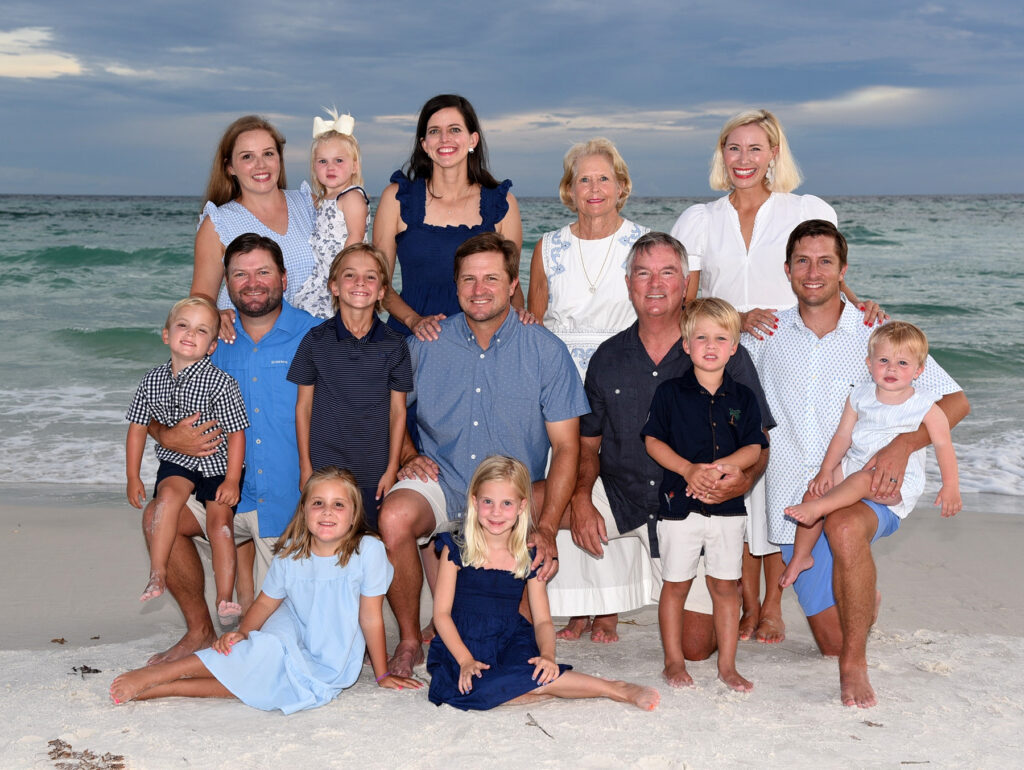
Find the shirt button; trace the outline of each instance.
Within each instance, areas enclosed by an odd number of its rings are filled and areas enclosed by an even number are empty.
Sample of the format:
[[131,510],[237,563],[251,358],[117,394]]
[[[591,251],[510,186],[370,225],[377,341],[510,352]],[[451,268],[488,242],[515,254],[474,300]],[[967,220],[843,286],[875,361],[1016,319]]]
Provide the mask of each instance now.
[[473,425],[474,427],[479,425],[478,421],[473,421]]
[[252,377],[252,381],[254,382],[258,381],[258,378],[256,377]]
[[655,486],[655,482],[656,483],[654,480],[650,480],[649,483],[651,486]]
[[259,349],[258,347],[254,347],[253,350],[254,354],[256,351],[257,353]]
[[621,390],[616,388],[614,391],[615,394],[620,394]]
[[257,445],[261,444],[261,439],[257,438],[255,441],[255,442]]
[[471,454],[471,459],[474,460],[476,459],[477,455],[475,454]]
[[652,514],[649,514],[649,517],[647,517],[651,520],[654,520],[655,518],[656,517]]
[[658,370],[657,372],[656,370],[652,372],[652,376],[657,377],[658,375]]
[[263,503],[264,501],[264,499],[263,498],[259,498],[258,501],[259,503]]
[[263,469],[257,469],[257,473],[260,474],[264,473],[263,472]]
[[481,388],[477,387],[475,390],[476,393],[480,393],[481,392]]
[[479,357],[482,359],[486,358],[485,357],[485,354],[483,353],[481,353]]

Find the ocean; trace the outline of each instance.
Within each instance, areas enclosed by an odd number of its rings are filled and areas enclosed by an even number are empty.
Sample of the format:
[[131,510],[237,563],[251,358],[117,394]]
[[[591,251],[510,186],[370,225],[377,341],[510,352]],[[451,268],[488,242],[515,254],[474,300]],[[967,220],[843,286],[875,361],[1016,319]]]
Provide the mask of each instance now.
[[[193,242],[200,201],[182,197],[98,197],[0,196],[0,319],[4,337],[0,357],[0,493],[36,484],[101,485],[107,490],[124,482],[124,413],[140,377],[167,357],[159,334],[169,306],[189,291]],[[892,316],[918,323],[930,337],[932,355],[961,383],[970,399],[973,413],[954,431],[963,491],[1024,496],[1024,271],[1020,269],[1019,239],[1024,221],[1024,195],[828,197],[850,242],[849,282],[859,296],[878,300]],[[526,286],[531,249],[540,236],[572,219],[556,198],[520,198],[524,228],[522,279]],[[685,207],[710,198],[633,198],[622,214],[655,229],[668,230]],[[153,479],[156,463],[148,450],[142,476]],[[937,470],[929,461],[930,488],[937,488]]]

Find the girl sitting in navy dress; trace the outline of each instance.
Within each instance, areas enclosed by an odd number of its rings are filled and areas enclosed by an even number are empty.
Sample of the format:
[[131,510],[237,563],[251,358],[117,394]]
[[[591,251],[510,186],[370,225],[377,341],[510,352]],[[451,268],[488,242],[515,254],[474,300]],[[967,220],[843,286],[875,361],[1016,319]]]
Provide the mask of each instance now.
[[173,696],[210,697],[236,697],[255,708],[292,712],[324,705],[356,681],[362,669],[364,650],[368,650],[378,686],[391,689],[420,688],[419,681],[390,674],[387,670],[382,604],[393,573],[382,542],[365,528],[361,497],[353,475],[330,466],[312,474],[304,487],[296,514],[275,547],[275,556],[259,596],[245,615],[238,630],[223,634],[211,647],[176,661],[156,664],[121,675],[110,686],[113,703]]
[[[505,456],[491,456],[481,463],[470,482],[464,528],[460,536],[443,533],[436,540],[442,559],[434,593],[433,621],[437,635],[430,644],[427,666],[432,678],[428,698],[437,705],[445,703],[460,709],[487,709],[506,703],[527,703],[547,697],[578,698],[605,697],[652,711],[661,698],[654,688],[581,674],[555,662],[555,637],[545,586],[530,569],[532,558],[526,541],[531,526],[529,473],[523,463]],[[518,612],[525,584],[534,625]]]

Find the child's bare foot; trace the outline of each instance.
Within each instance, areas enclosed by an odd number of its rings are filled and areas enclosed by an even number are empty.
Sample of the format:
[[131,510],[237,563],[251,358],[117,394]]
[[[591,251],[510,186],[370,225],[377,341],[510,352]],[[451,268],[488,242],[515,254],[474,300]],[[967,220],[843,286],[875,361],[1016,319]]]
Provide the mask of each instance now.
[[217,609],[218,619],[221,625],[227,627],[235,625],[239,621],[242,611],[241,605],[237,603],[225,600],[220,600],[217,605]]
[[726,671],[720,670],[718,676],[719,680],[735,691],[742,692],[750,692],[753,688],[753,684],[740,675],[735,669]]
[[767,644],[772,644],[779,643],[785,640],[785,625],[781,617],[767,614],[762,616],[755,635],[756,640],[760,643]]
[[780,587],[784,588],[793,584],[801,573],[813,566],[814,562],[813,557],[809,553],[805,555],[798,555],[794,553],[793,557],[787,565],[782,575],[779,580]]
[[630,703],[645,711],[650,711],[654,710],[660,701],[660,694],[654,687],[647,687],[631,683],[618,681],[613,683],[619,692],[622,698],[615,698],[623,702]]
[[667,664],[662,673],[663,677],[670,686],[675,687],[690,687],[694,686],[693,678],[688,674],[685,666],[685,662]]
[[752,638],[757,628],[759,620],[759,607],[749,612],[744,612],[740,619],[738,630],[738,637],[740,641],[747,641]]
[[144,668],[127,672],[114,679],[109,690],[110,696],[114,703],[119,705],[128,701],[133,700],[142,692],[152,686],[159,683],[152,675],[150,670]]
[[592,620],[590,637],[591,641],[597,643],[611,643],[619,641],[619,637],[617,633],[617,626],[618,618],[617,614],[597,616]]
[[856,706],[860,708],[869,708],[877,705],[877,699],[868,677],[866,666],[858,666],[846,670],[840,669],[841,700],[844,706]]
[[564,640],[578,640],[585,633],[591,630],[592,626],[591,618],[588,616],[571,617],[568,624],[556,633],[556,638]]
[[425,661],[421,643],[411,640],[400,640],[396,647],[394,654],[388,661],[388,671],[392,674],[399,677],[412,677],[414,667]]
[[436,631],[432,622],[429,622],[421,631],[421,642],[428,645],[436,635]]
[[149,580],[145,589],[140,597],[140,601],[144,602],[157,597],[163,594],[165,590],[164,574],[155,571],[150,573]]
[[805,525],[812,525],[824,516],[825,512],[820,509],[819,500],[813,500],[809,501],[785,508],[783,513],[787,516]]

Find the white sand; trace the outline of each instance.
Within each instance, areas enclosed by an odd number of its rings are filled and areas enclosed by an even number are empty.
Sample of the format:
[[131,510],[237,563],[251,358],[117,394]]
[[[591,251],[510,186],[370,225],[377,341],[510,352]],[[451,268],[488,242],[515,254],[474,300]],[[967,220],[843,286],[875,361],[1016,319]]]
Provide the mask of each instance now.
[[[145,581],[146,563],[136,512],[124,504],[98,505],[69,490],[49,488],[43,510],[3,498],[0,521],[6,547],[0,602],[5,617],[0,627],[0,767],[55,767],[46,742],[59,737],[78,751],[121,754],[131,768],[258,767],[462,767],[484,762],[493,767],[711,767],[759,763],[802,767],[1019,766],[1024,752],[1024,568],[1018,566],[1024,539],[1024,517],[983,511],[1014,509],[1017,499],[973,496],[957,519],[942,521],[935,511],[919,507],[897,535],[876,545],[883,607],[868,647],[870,674],[881,704],[867,711],[840,706],[836,661],[819,657],[791,593],[785,603],[788,639],[778,646],[741,643],[737,666],[756,685],[752,695],[736,695],[715,681],[714,660],[689,665],[698,687],[675,691],[660,683],[661,655],[655,611],[633,612],[618,644],[559,643],[558,657],[582,671],[654,685],[662,691],[662,705],[652,714],[604,701],[554,702],[468,714],[428,703],[425,692],[379,691],[367,671],[357,684],[327,707],[290,716],[261,712],[234,701],[174,699],[112,706],[107,695],[110,679],[175,641],[184,627],[170,600],[161,598],[141,608],[136,599]],[[103,672],[83,676],[71,671],[84,665]]]

